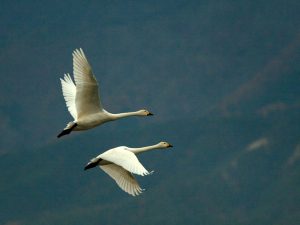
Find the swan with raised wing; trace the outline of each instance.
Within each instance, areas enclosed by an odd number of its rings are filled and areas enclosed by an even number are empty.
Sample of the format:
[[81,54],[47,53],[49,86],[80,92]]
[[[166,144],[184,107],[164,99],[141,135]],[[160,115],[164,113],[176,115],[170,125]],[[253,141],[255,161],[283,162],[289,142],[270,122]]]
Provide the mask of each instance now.
[[112,121],[126,117],[133,116],[147,116],[154,115],[145,109],[137,110],[139,111],[120,113],[114,114],[109,112],[104,109],[101,103],[99,95],[99,90],[98,83],[92,71],[92,69],[82,49],[81,48],[74,50],[73,55],[73,71],[75,84],[69,74],[65,74],[63,79],[61,79],[62,90],[63,94],[68,110],[74,119],[74,121],[68,123],[62,132],[57,136],[58,138],[62,136],[66,135],[74,131],[78,131],[90,129],[109,121]]

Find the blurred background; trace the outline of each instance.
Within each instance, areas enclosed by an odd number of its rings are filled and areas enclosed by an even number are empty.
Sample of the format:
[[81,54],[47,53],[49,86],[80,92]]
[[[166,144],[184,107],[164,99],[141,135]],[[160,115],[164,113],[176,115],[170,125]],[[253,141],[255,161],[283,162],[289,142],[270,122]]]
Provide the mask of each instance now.
[[[220,0],[200,1],[167,0],[163,1],[34,1],[9,1],[3,0],[0,9],[0,74],[1,78],[0,99],[0,225],[94,224],[192,224],[295,225],[300,223],[300,48],[300,0],[224,1]],[[67,72],[72,73],[72,51],[79,46],[83,49],[100,84],[102,103],[108,111],[115,113],[146,108],[156,115],[150,118],[130,118],[106,124],[89,131],[71,134],[60,139],[55,137],[72,119],[68,112],[63,98],[59,79]],[[113,180],[97,168],[87,171],[82,170],[89,159],[110,148],[122,145],[137,147],[154,144],[162,140],[172,143],[175,147],[169,151],[153,151],[139,157],[145,168],[156,171],[152,176],[137,177],[141,186],[147,190],[141,196],[133,197],[120,190]]]

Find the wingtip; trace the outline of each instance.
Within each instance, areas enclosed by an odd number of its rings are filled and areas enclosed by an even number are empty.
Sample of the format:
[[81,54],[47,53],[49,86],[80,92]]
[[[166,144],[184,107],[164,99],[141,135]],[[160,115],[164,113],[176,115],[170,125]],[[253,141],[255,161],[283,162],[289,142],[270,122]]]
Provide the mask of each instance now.
[[81,47],[76,49],[75,49],[72,54],[73,58],[75,57],[79,57],[86,58],[86,57],[82,48]]
[[77,48],[75,49],[74,50],[72,54],[73,56],[81,52],[79,51],[81,50],[78,50],[82,48]]
[[86,58],[85,54],[82,48],[80,48],[81,55],[85,58]]
[[138,189],[133,190],[132,194],[131,192],[126,192],[129,194],[134,197],[136,197],[142,194],[144,194],[142,193],[146,190],[139,187]]

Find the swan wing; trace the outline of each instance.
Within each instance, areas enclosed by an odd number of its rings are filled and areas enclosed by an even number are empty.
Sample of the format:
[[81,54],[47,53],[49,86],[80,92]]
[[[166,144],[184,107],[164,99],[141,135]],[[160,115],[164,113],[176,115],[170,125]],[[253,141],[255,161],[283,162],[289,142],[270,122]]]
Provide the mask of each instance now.
[[143,190],[139,185],[137,181],[130,172],[129,172],[120,166],[119,166],[115,164],[108,164],[106,165],[100,165],[99,167],[107,174],[113,179],[114,179],[118,186],[124,191],[131,195],[135,196],[140,194]]
[[75,98],[77,113],[78,117],[79,117],[91,114],[96,113],[103,110],[102,103],[101,105],[99,94],[99,89],[97,81],[93,74],[92,69],[82,49],[76,49],[73,53],[73,69],[74,77],[76,85],[76,98]]
[[122,167],[126,170],[132,173],[134,173],[142,176],[146,175],[150,174],[149,173],[143,166],[139,161],[135,154],[127,150],[126,151],[126,147],[116,147],[118,148],[111,149],[107,151],[100,155],[98,156],[101,158],[105,160],[113,163]]
[[75,101],[76,91],[76,87],[70,75],[68,74],[64,74],[64,78],[62,79],[60,79],[62,88],[63,95],[67,106],[68,110],[74,119],[75,120],[77,120],[77,113]]

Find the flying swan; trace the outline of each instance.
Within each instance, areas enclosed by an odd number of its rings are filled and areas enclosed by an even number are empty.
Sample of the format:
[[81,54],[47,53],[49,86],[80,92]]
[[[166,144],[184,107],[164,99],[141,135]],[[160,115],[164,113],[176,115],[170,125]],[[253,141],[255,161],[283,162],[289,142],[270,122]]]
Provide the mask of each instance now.
[[109,121],[111,121],[130,116],[149,116],[153,114],[148,111],[144,109],[133,112],[120,113],[116,114],[110,113],[105,110],[102,105],[100,99],[98,91],[99,87],[96,79],[92,71],[92,69],[82,49],[75,49],[73,53],[73,69],[75,84],[69,74],[64,74],[64,78],[59,80],[61,81],[63,95],[67,105],[68,110],[74,119],[74,121],[68,123],[62,132],[57,136],[58,138],[62,136],[71,133],[74,129],[74,131],[78,131],[90,129]]
[[159,149],[173,147],[172,145],[166,142],[157,143],[159,144],[138,148],[132,148],[124,146],[121,146],[108,150],[94,158],[85,166],[84,170],[86,170],[98,166],[113,179],[122,190],[133,196],[139,195],[143,190],[139,185],[137,181],[131,173],[137,174],[142,176],[147,175],[153,173],[147,171],[139,161],[136,155],[143,152],[155,149]]

